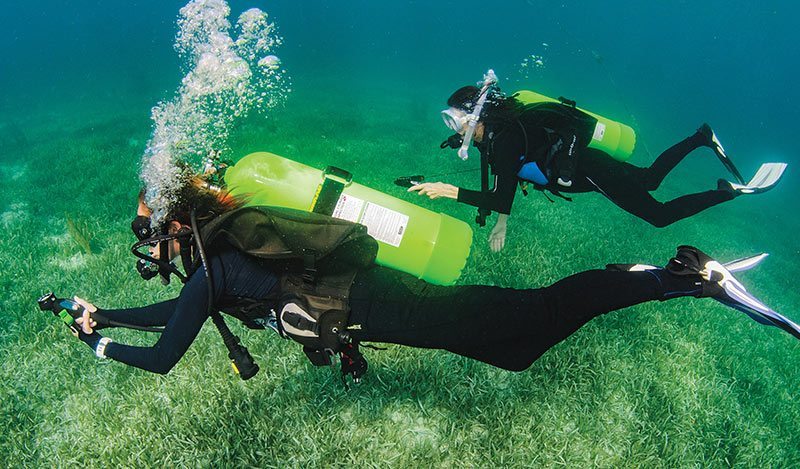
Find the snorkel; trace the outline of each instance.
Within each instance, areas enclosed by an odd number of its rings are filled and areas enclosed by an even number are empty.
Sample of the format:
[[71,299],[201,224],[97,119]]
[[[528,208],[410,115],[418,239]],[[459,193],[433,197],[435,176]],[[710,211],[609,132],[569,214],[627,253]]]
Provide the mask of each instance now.
[[493,69],[489,69],[485,75],[483,81],[477,101],[471,113],[466,116],[468,127],[464,136],[461,146],[457,152],[459,157],[463,160],[467,160],[469,156],[468,151],[470,145],[484,105],[489,93],[490,88],[499,81]]

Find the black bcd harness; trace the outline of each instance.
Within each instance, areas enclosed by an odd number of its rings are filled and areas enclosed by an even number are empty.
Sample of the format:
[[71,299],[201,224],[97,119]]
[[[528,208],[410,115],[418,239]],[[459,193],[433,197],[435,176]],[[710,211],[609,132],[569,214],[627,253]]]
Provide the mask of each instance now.
[[247,327],[261,329],[271,326],[284,337],[293,339],[303,345],[303,350],[314,366],[331,365],[331,356],[349,347],[352,341],[346,328],[350,310],[348,302],[350,289],[357,273],[373,265],[378,246],[364,226],[316,213],[276,207],[246,207],[219,216],[203,227],[201,234],[204,244],[211,246],[217,239],[223,239],[236,249],[246,254],[268,261],[279,277],[279,292],[273,297],[260,301],[246,300],[236,307],[224,309],[226,313],[242,321]]
[[[542,102],[527,105],[517,120],[525,141],[525,151],[521,158],[520,165],[533,162],[539,163],[551,183],[542,185],[520,179],[520,186],[524,195],[528,195],[528,186],[533,185],[534,189],[540,191],[552,202],[545,191],[549,192],[555,196],[568,201],[573,199],[562,194],[557,184],[551,181],[557,177],[570,178],[576,169],[576,149],[587,147],[592,138],[597,119],[576,108],[576,102],[560,96],[558,102]],[[481,152],[481,192],[490,191],[489,182],[491,142],[489,142],[488,152]],[[528,129],[543,129],[545,142],[532,149]],[[476,222],[481,226],[485,226],[485,218],[492,212],[479,208]]]

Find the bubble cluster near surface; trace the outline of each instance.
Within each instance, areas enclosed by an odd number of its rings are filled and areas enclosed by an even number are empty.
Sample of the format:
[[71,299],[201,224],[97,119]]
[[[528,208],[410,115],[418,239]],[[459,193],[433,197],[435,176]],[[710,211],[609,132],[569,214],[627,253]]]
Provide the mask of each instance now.
[[[183,182],[188,174],[198,174],[201,170],[205,156],[211,151],[227,150],[226,143],[234,121],[253,111],[263,113],[283,103],[291,90],[291,81],[274,50],[282,44],[282,39],[266,13],[256,8],[241,13],[233,29],[229,20],[230,8],[224,0],[192,0],[180,10],[175,47],[183,61],[185,75],[175,96],[156,105],[152,110],[153,132],[144,152],[140,177],[146,189],[145,201],[153,211],[153,224],[160,224],[168,213]],[[235,39],[230,35],[234,28]]]

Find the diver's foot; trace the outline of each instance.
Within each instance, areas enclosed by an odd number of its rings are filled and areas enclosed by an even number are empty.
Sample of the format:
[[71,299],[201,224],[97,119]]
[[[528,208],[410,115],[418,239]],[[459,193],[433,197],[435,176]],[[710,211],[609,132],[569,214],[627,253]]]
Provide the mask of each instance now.
[[671,258],[665,267],[667,271],[674,275],[683,276],[698,276],[701,280],[702,291],[697,297],[714,297],[719,294],[722,290],[720,283],[723,279],[723,274],[712,268],[710,268],[720,264],[709,256],[695,247],[686,245],[683,245],[678,247],[675,257]]
[[[678,247],[676,254],[663,269],[643,264],[612,264],[605,266],[608,270],[630,272],[634,271],[652,272],[659,277],[659,282],[663,283],[659,273],[666,271],[668,275],[682,277],[688,281],[678,292],[666,292],[663,300],[691,294],[699,298],[711,298],[731,308],[741,311],[760,324],[777,326],[800,340],[800,325],[771,309],[755,297],[734,277],[734,273],[745,271],[757,266],[768,255],[764,253],[740,259],[722,264],[693,246],[683,245]],[[690,290],[685,289],[685,285],[691,285]]]
[[744,184],[744,180],[740,173],[726,153],[723,147],[715,133],[709,124],[703,123],[697,130],[698,134],[702,135],[703,139],[703,144],[711,149],[726,168],[736,179],[739,183]]
[[716,138],[713,130],[708,123],[704,123],[697,129],[697,133],[704,137],[703,143],[705,146],[712,147],[715,138]]
[[699,298],[710,297],[715,298],[723,292],[721,282],[725,276],[708,269],[719,264],[712,258],[695,247],[683,245],[678,247],[676,255],[670,259],[665,267],[661,268],[645,264],[606,264],[606,270],[630,272],[653,272],[659,279],[659,283],[663,286],[670,284],[676,286],[675,279],[662,278],[662,275],[682,277],[687,281],[679,281],[680,286],[677,291],[666,291],[663,299],[691,295]]
[[679,246],[676,256],[670,260],[666,267],[669,272],[675,275],[697,275],[701,278],[702,292],[698,297],[710,297],[731,308],[741,311],[760,324],[775,326],[800,339],[800,325],[771,309],[747,291],[743,284],[734,277],[734,273],[748,270],[758,265],[768,255],[764,253],[722,264],[693,246]]
[[716,155],[720,158],[727,158],[725,151],[715,133],[711,127],[708,123],[703,123],[696,131],[703,136],[704,140],[703,144],[708,147],[712,149]]
[[724,179],[718,179],[717,184],[717,191],[724,191],[728,192],[734,196],[734,197],[742,194],[734,189],[731,182]]

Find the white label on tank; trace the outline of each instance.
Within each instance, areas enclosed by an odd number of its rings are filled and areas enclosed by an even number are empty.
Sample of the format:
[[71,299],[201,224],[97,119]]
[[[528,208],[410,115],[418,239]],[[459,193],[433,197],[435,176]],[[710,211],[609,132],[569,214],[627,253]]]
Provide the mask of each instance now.
[[594,130],[593,136],[593,140],[602,141],[604,137],[606,126],[603,122],[598,122]]
[[346,194],[342,194],[337,202],[337,203],[332,214],[333,217],[353,222],[358,222],[359,216],[364,205],[364,200]]
[[405,233],[409,220],[408,216],[381,206],[368,202],[359,222],[367,227],[369,234],[377,240],[391,245],[395,247],[399,247]]

